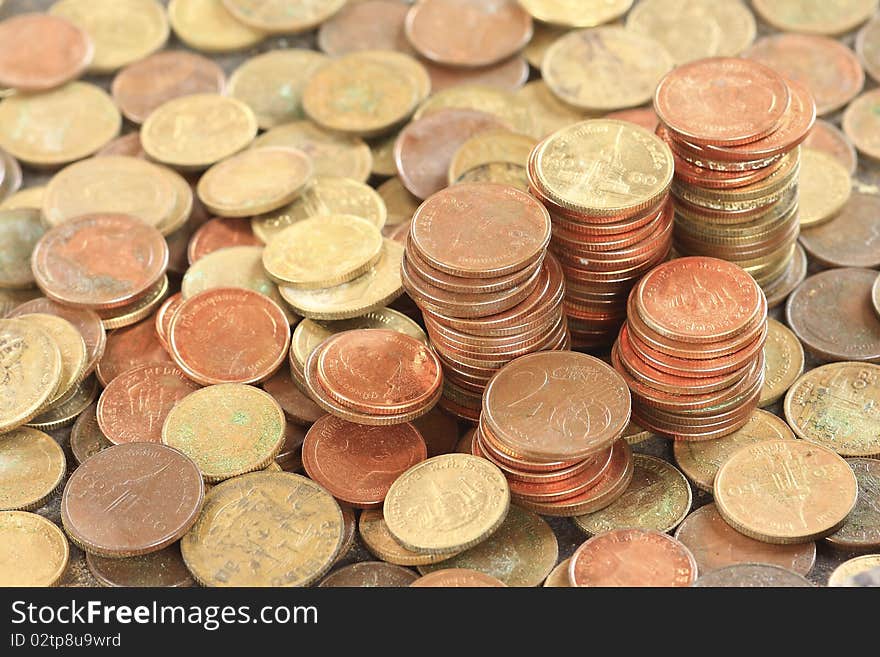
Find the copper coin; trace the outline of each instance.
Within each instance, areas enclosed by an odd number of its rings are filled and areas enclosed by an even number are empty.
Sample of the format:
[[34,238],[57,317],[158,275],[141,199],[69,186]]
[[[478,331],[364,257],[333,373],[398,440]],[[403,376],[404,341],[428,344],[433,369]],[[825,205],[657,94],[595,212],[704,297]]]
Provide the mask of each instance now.
[[415,52],[407,40],[404,30],[404,23],[409,7],[397,0],[366,0],[356,3],[350,3],[320,26],[317,37],[318,47],[330,56],[337,56],[363,50],[391,50],[411,54]]
[[838,41],[824,36],[800,34],[777,34],[760,39],[747,50],[744,56],[768,66],[785,77],[804,84],[813,95],[819,115],[826,115],[844,106],[860,92],[864,83],[865,75],[857,56],[852,50]]
[[317,356],[318,377],[324,390],[336,401],[356,411],[381,415],[399,414],[422,406],[432,399],[442,382],[442,368],[434,352],[421,341],[393,330],[383,329],[359,329],[338,334],[324,341],[313,355]]
[[855,175],[858,159],[856,151],[849,139],[837,126],[819,118],[807,138],[803,143],[807,147],[822,151],[832,156],[842,164],[849,171],[850,175]]
[[196,585],[182,558],[179,546],[175,544],[159,551],[145,555],[120,559],[103,557],[92,554],[86,554],[86,563],[90,572],[102,586],[113,587],[188,587]]
[[78,464],[82,464],[87,458],[113,445],[102,433],[98,424],[96,414],[96,404],[91,404],[86,410],[81,413],[71,429],[70,438],[70,444],[71,450]]
[[269,378],[285,360],[290,343],[290,327],[283,312],[274,301],[259,293],[242,288],[215,288],[195,295],[185,300],[172,317],[169,333],[169,341],[172,357],[190,378],[204,385],[224,383],[255,383]]
[[177,309],[183,301],[183,295],[178,292],[168,297],[161,305],[156,312],[155,317],[155,327],[158,338],[166,349],[168,348],[168,332],[172,318]]
[[816,559],[816,545],[814,541],[795,545],[776,545],[758,541],[736,531],[724,521],[714,504],[708,504],[693,512],[684,520],[675,533],[675,537],[692,551],[701,576],[709,572],[735,564],[756,563],[777,565],[805,575],[812,569]]
[[424,0],[411,8],[406,18],[406,35],[414,47],[426,58],[441,64],[465,67],[487,66],[507,58],[522,49],[531,39],[533,32],[532,17],[514,0]]
[[855,507],[839,530],[825,539],[837,548],[857,550],[874,549],[880,546],[880,460],[865,458],[846,459],[856,476],[859,489],[858,500]]
[[789,105],[789,91],[783,78],[765,65],[749,60],[730,58],[713,58],[689,63],[678,67],[661,80],[655,93],[655,111],[668,128],[688,140],[700,144],[716,144],[735,145],[757,140],[773,131]]
[[438,407],[434,407],[430,412],[412,421],[426,443],[428,458],[443,454],[454,452],[458,442],[459,434],[458,422],[455,418]]
[[112,331],[107,336],[107,343],[104,354],[98,363],[96,370],[97,376],[102,385],[106,386],[117,376],[124,372],[137,366],[149,363],[171,363],[172,359],[159,340],[152,321],[146,320],[134,325]]
[[167,266],[169,254],[167,244],[159,231],[132,216],[121,214],[93,214],[72,219],[46,232],[34,248],[32,264],[37,284],[48,298],[66,305],[91,308],[115,308],[131,302],[151,288],[163,275]]
[[449,166],[459,147],[470,138],[483,131],[510,128],[492,114],[470,109],[451,108],[436,111],[412,122],[401,131],[394,146],[394,157],[400,178],[406,189],[420,199],[424,199],[447,186]]
[[31,92],[52,89],[78,77],[91,62],[94,51],[94,46],[88,34],[68,20],[47,14],[29,13],[10,17],[0,22],[0,86]]
[[804,587],[813,587],[812,583],[801,575],[792,571],[779,566],[766,564],[735,564],[718,569],[706,574],[701,574],[699,578],[695,583],[694,587],[725,588],[749,588],[770,587],[781,588]]
[[71,476],[64,489],[61,505],[61,518],[65,529],[72,541],[87,552],[108,557],[136,556],[158,551],[172,544],[187,532],[199,516],[204,496],[204,486],[197,465],[179,451],[160,444],[132,443],[108,448],[88,459]]
[[880,267],[880,206],[880,195],[863,193],[854,191],[840,212],[831,220],[814,227],[802,228],[799,240],[807,253],[815,260],[827,267],[854,267],[873,268]]
[[134,442],[161,442],[161,429],[168,412],[182,398],[199,389],[198,385],[187,378],[183,371],[171,364],[160,363],[143,365],[129,370],[114,378],[102,392],[97,407],[97,420],[102,433],[114,444]]
[[683,544],[667,535],[657,531],[634,529],[620,529],[604,533],[591,538],[579,547],[572,556],[569,567],[569,576],[572,586],[579,587],[688,587],[696,580],[697,565],[693,555]]
[[187,256],[191,265],[202,257],[220,249],[237,246],[262,246],[262,241],[254,235],[249,219],[235,218],[213,218],[202,225],[193,235],[190,239],[187,252]]
[[327,414],[310,428],[303,444],[303,463],[308,475],[337,498],[357,508],[380,508],[390,485],[406,470],[427,458],[426,446],[417,429],[409,423],[384,427],[357,425]]
[[279,453],[275,456],[275,463],[283,470],[290,472],[298,471],[302,469],[302,446],[307,432],[306,428],[292,422],[288,421],[285,428],[285,435],[284,442]]
[[137,124],[142,123],[153,110],[164,103],[177,97],[203,93],[222,93],[225,85],[225,75],[223,70],[216,62],[197,54],[180,50],[170,50],[157,53],[127,66],[117,73],[113,80],[111,91],[114,100],[126,118]]
[[431,87],[433,94],[457,85],[481,85],[511,91],[515,91],[519,89],[527,82],[529,74],[529,66],[527,60],[521,56],[515,56],[499,63],[487,67],[473,68],[464,68],[447,66],[427,61],[423,62],[431,80]]
[[786,305],[786,322],[809,351],[818,358],[827,361],[859,361],[880,362],[880,320],[874,310],[872,300],[872,288],[878,272],[868,269],[842,268],[825,271],[809,277],[790,295]]
[[318,586],[323,588],[334,587],[352,588],[357,587],[383,588],[406,587],[419,579],[419,575],[413,570],[392,564],[375,561],[366,561],[348,565],[333,572],[322,580]]
[[422,576],[409,586],[414,587],[449,587],[453,588],[466,587],[472,588],[481,587],[505,587],[506,585],[496,578],[478,571],[461,568],[446,568],[448,569],[437,570]]
[[293,381],[290,373],[283,368],[262,384],[263,389],[271,395],[280,405],[289,419],[301,425],[310,425],[325,415],[324,411],[302,391]]

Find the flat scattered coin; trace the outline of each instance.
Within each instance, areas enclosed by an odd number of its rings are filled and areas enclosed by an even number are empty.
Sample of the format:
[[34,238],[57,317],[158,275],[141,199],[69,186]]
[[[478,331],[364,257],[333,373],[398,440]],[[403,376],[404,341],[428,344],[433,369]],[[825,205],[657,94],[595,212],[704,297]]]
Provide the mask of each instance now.
[[253,28],[239,21],[224,7],[223,3],[217,0],[172,0],[168,5],[168,17],[170,24],[176,35],[181,41],[193,48],[207,52],[225,52],[242,50],[256,45],[266,37],[264,32]]
[[832,156],[845,167],[851,176],[855,174],[858,163],[857,154],[855,148],[847,136],[837,126],[822,119],[818,119],[803,143],[805,147],[824,152]]
[[70,437],[70,447],[76,461],[80,465],[88,458],[113,445],[103,434],[97,422],[96,405],[91,405],[81,413],[72,427]]
[[874,89],[863,94],[851,102],[843,114],[842,127],[846,135],[860,152],[871,158],[880,159],[880,132],[878,128],[880,122],[880,90]]
[[54,395],[62,377],[62,361],[59,347],[48,333],[37,325],[16,320],[0,320],[0,348],[6,374],[0,385],[0,432],[5,432],[25,424],[41,411]]
[[572,586],[569,579],[569,571],[570,559],[565,559],[554,567],[543,583],[543,587],[558,587],[567,588]]
[[[801,162],[799,178],[799,222],[802,227],[812,227],[835,218],[845,206],[850,197],[852,186],[850,177],[844,166],[828,154],[805,147],[801,152]],[[809,251],[809,237],[804,245]]]
[[455,85],[433,94],[421,103],[413,118],[418,120],[445,109],[467,109],[483,112],[493,116],[508,129],[522,134],[533,135],[536,129],[534,118],[527,104],[513,92],[485,84]]
[[190,264],[211,253],[218,250],[236,246],[258,246],[262,243],[253,233],[249,221],[238,218],[227,218],[217,217],[206,222],[191,236],[187,250],[187,258]]
[[857,35],[855,43],[855,49],[866,72],[876,81],[880,78],[880,21],[875,17],[866,23]]
[[462,568],[450,568],[434,571],[421,577],[410,585],[411,587],[446,588],[502,587],[507,586],[496,578],[481,572]]
[[460,146],[450,163],[448,178],[451,185],[464,174],[473,169],[482,165],[498,162],[507,162],[524,166],[527,162],[530,154],[537,142],[534,138],[507,131],[494,131],[477,134]]
[[844,0],[840,2],[830,3],[817,0],[753,0],[752,5],[754,9],[766,22],[780,30],[810,34],[839,35],[854,29],[869,18],[877,8],[877,0]]
[[323,588],[334,587],[357,587],[382,588],[407,587],[419,578],[418,574],[407,568],[381,562],[367,561],[349,565],[334,571],[322,580],[319,586]]
[[288,0],[222,0],[224,6],[237,20],[249,26],[267,33],[294,34],[310,30],[330,18],[345,5],[345,0],[302,0],[292,3]]
[[475,85],[492,87],[506,91],[515,91],[521,88],[529,78],[529,64],[522,55],[512,57],[495,65],[473,69],[446,66],[427,61],[422,61],[430,77],[432,92],[438,93],[456,86]]
[[[840,210],[831,220],[820,226],[812,227],[801,231],[800,241],[809,255],[816,261],[828,267],[856,267],[873,268],[880,267],[880,255],[877,248],[880,237],[880,196],[854,191]],[[829,185],[823,185],[826,194],[831,195],[832,191]]]
[[290,374],[283,369],[261,385],[281,406],[288,418],[298,424],[307,426],[312,424],[325,415],[324,411],[311,400],[293,381]]
[[89,377],[71,389],[68,394],[50,405],[29,421],[27,426],[44,431],[52,431],[72,425],[80,414],[97,398],[99,388],[97,380],[93,377]]
[[181,541],[181,551],[188,569],[199,583],[205,586],[306,586],[318,580],[332,565],[343,542],[343,516],[338,504],[327,492],[309,479],[289,473],[253,473],[216,485],[207,495],[202,513],[193,528]]
[[48,435],[40,431],[25,427],[21,427],[3,435],[0,446],[0,510],[29,510],[42,506],[60,484],[66,472],[66,463],[64,452],[58,443]]
[[857,585],[855,581],[860,574],[880,567],[880,555],[874,554],[870,554],[853,558],[841,564],[829,575],[828,587],[848,587]]
[[787,391],[803,372],[804,368],[804,353],[802,345],[794,333],[783,324],[775,319],[769,318],[767,338],[764,347],[765,364],[764,381],[759,402],[759,407],[766,407],[775,403],[784,396]]
[[20,511],[1,511],[0,516],[0,584],[4,587],[47,587],[57,585],[67,569],[70,549],[64,533],[53,523],[39,515]]
[[0,210],[23,209],[40,209],[42,206],[42,201],[45,190],[45,186],[33,186],[18,191],[6,197],[0,204]]
[[20,289],[33,287],[35,281],[30,265],[30,255],[39,239],[45,231],[40,219],[39,211],[27,208],[0,210],[0,248],[3,254],[0,260],[0,286],[4,289]]
[[[592,27],[611,22],[625,14],[633,4],[632,0],[587,0],[575,3],[555,0],[520,0],[520,4],[537,20],[556,26],[575,27]],[[540,27],[536,24],[536,33]]]
[[405,566],[420,566],[440,562],[453,556],[459,552],[431,554],[415,552],[404,547],[389,530],[381,509],[371,509],[361,512],[358,524],[358,530],[362,540],[368,551],[379,559],[389,563]]
[[761,541],[783,544],[808,542],[831,534],[840,528],[855,505],[858,492],[856,478],[846,461],[829,449],[806,441],[772,440],[741,447],[718,469],[713,488],[717,506],[722,517],[738,531]]
[[875,549],[880,545],[880,460],[865,458],[851,458],[846,460],[855,474],[859,487],[858,500],[854,509],[847,517],[843,526],[836,532],[825,539],[837,548],[853,550]]
[[173,362],[170,356],[158,338],[153,323],[149,321],[144,321],[130,326],[112,331],[107,334],[107,342],[105,350],[97,365],[96,374],[102,385],[106,386],[118,375],[139,365],[151,363],[169,363]]
[[255,387],[239,384],[221,384],[207,387],[192,393],[178,402],[166,416],[162,429],[162,443],[180,450],[195,461],[206,482],[215,482],[265,468],[271,463],[282,448],[285,436],[285,418],[280,406],[269,394]]
[[801,575],[776,565],[743,563],[728,566],[713,571],[707,574],[701,574],[694,584],[695,587],[726,588],[744,588],[777,587],[789,588],[796,587],[813,587],[812,583]]
[[145,555],[120,559],[103,557],[86,553],[86,563],[89,570],[102,586],[113,587],[187,587],[194,586],[194,581],[183,560],[178,545],[174,545],[159,551]]
[[155,552],[172,544],[187,532],[199,516],[204,496],[204,484],[195,463],[178,451],[162,445],[133,444],[115,446],[102,451],[85,461],[68,480],[62,497],[61,516],[64,527],[73,542],[86,551],[100,556],[117,557],[135,556]]
[[410,54],[415,52],[407,41],[404,30],[404,21],[408,11],[406,5],[395,0],[367,0],[357,3],[350,3],[332,17],[323,23],[318,32],[318,45],[322,51],[334,57],[352,52],[367,50],[394,50]]

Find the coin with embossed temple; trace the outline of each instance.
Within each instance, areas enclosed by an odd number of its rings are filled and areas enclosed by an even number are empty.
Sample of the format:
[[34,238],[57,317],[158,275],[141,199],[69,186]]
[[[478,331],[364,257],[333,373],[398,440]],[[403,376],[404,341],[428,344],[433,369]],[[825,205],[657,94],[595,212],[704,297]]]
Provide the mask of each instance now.
[[825,539],[837,548],[853,550],[862,550],[880,547],[880,460],[867,458],[846,459],[856,476],[859,489],[858,500],[855,507],[839,530]]
[[51,496],[60,484],[66,471],[66,461],[63,449],[52,437],[38,430],[26,427],[20,427],[10,432],[5,433],[0,440],[0,510],[26,510],[38,508]]
[[7,373],[0,385],[0,432],[8,431],[27,422],[41,411],[54,395],[62,377],[62,360],[60,350],[52,337],[38,325],[14,319],[0,320],[0,357]]
[[318,586],[323,588],[338,587],[350,588],[357,587],[382,588],[405,587],[418,579],[419,575],[410,569],[392,564],[374,561],[366,561],[348,565],[334,571],[322,580]]
[[50,521],[36,514],[19,511],[2,511],[0,515],[0,586],[9,587],[45,587],[57,585],[66,571],[69,560],[69,545],[63,531]]
[[412,587],[449,588],[505,587],[504,583],[490,575],[481,572],[463,568],[445,568],[424,575],[410,585]]
[[103,557],[86,553],[86,564],[90,572],[102,586],[113,587],[187,587],[194,586],[194,581],[181,556],[179,545],[175,544],[157,552],[144,555],[120,559]]
[[797,337],[790,329],[780,322],[768,317],[768,329],[767,338],[764,346],[765,366],[764,381],[759,402],[760,407],[770,406],[783,397],[791,386],[803,372],[804,366],[804,352],[801,344]]
[[695,587],[725,588],[794,587],[810,587],[814,585],[802,575],[777,565],[744,563],[727,566],[701,575],[694,584]]
[[80,464],[93,455],[113,445],[103,434],[98,424],[96,414],[96,404],[90,404],[77,418],[71,430],[70,437],[70,447],[76,462]]
[[831,574],[828,581],[828,587],[843,587],[858,586],[857,581],[860,574],[880,568],[880,554],[870,554],[853,558],[840,564]]

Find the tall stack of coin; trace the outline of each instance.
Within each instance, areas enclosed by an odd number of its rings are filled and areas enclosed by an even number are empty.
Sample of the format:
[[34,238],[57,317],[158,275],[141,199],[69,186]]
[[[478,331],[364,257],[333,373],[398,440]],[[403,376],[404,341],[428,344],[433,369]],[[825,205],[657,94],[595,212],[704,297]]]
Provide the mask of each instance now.
[[402,271],[404,287],[423,313],[428,333],[445,370],[443,408],[474,422],[479,416],[484,388],[494,374],[513,358],[536,351],[566,349],[569,341],[566,321],[562,309],[564,286],[561,268],[554,258],[545,256],[552,229],[547,211],[529,195],[509,185],[486,183],[462,183],[432,195],[415,213],[407,241]]
[[494,463],[508,479],[512,499],[522,506],[545,515],[572,516],[605,508],[624,492],[633,475],[632,454],[623,435],[630,418],[630,394],[624,379],[608,365],[594,357],[574,352],[558,351],[526,355],[508,364],[493,377],[484,395],[482,414],[471,444],[471,452]]
[[628,318],[612,351],[613,366],[625,379],[633,395],[633,420],[646,429],[682,440],[705,440],[724,436],[743,426],[758,403],[764,379],[763,347],[767,336],[767,301],[759,286],[744,270],[728,262],[709,257],[685,257],[662,264],[646,275],[632,291],[628,304]]
[[550,135],[533,150],[528,165],[530,190],[548,209],[553,221],[553,238],[549,247],[561,264],[566,280],[565,307],[574,346],[586,348],[611,343],[626,316],[626,296],[639,277],[666,258],[672,242],[672,209],[668,199],[674,166],[672,153],[660,139],[647,130],[629,122],[605,119],[585,121],[566,127]]
[[796,266],[796,244],[799,231],[798,204],[799,144],[806,138],[816,119],[816,104],[807,87],[787,79],[756,61],[732,58],[715,58],[695,61],[675,69],[664,78],[656,90],[654,106],[662,125],[657,130],[675,154],[675,180],[671,189],[675,200],[675,247],[679,254],[713,256],[734,262],[753,276],[769,297],[776,298],[789,283],[789,269]]

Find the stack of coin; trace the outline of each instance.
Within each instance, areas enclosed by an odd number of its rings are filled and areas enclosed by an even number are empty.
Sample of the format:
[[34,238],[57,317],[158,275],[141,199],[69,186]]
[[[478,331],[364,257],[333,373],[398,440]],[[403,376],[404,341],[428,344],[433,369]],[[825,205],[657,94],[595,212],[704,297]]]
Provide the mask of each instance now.
[[560,261],[566,278],[565,307],[574,346],[587,348],[611,343],[626,316],[626,296],[639,277],[666,258],[672,242],[672,210],[668,193],[673,174],[673,157],[668,147],[650,131],[628,122],[604,119],[577,123],[551,134],[534,149],[529,160],[528,174],[531,191],[548,209],[553,220],[553,238],[549,247]]
[[630,419],[630,394],[624,379],[608,365],[594,357],[573,352],[558,351],[529,354],[509,363],[494,376],[485,392],[479,424],[471,444],[471,452],[494,463],[508,478],[511,497],[519,505],[545,515],[572,516],[599,510],[610,504],[625,491],[633,475],[632,453],[623,435]]
[[483,390],[493,375],[507,363],[520,355],[543,350],[565,349],[568,345],[567,325],[561,306],[564,289],[562,270],[554,258],[545,256],[552,229],[547,211],[529,195],[511,186],[491,183],[462,183],[432,195],[416,212],[410,228],[402,270],[404,288],[422,311],[429,336],[444,367],[446,377],[442,407],[473,422],[479,417]]
[[702,59],[680,67],[665,76],[656,90],[654,106],[662,125],[657,130],[675,154],[675,180],[671,188],[675,201],[675,248],[680,254],[711,256],[732,261],[751,274],[771,299],[791,290],[789,271],[798,265],[795,258],[799,231],[798,205],[799,145],[807,137],[816,119],[816,104],[809,90],[803,84],[788,80],[756,61],[732,58]]
[[743,426],[758,403],[764,379],[763,347],[767,336],[767,302],[759,286],[744,270],[728,262],[708,257],[685,257],[662,264],[646,275],[632,291],[628,304],[628,318],[612,351],[612,362],[629,386],[633,396],[633,420],[646,429],[681,440],[704,440],[725,436]]

